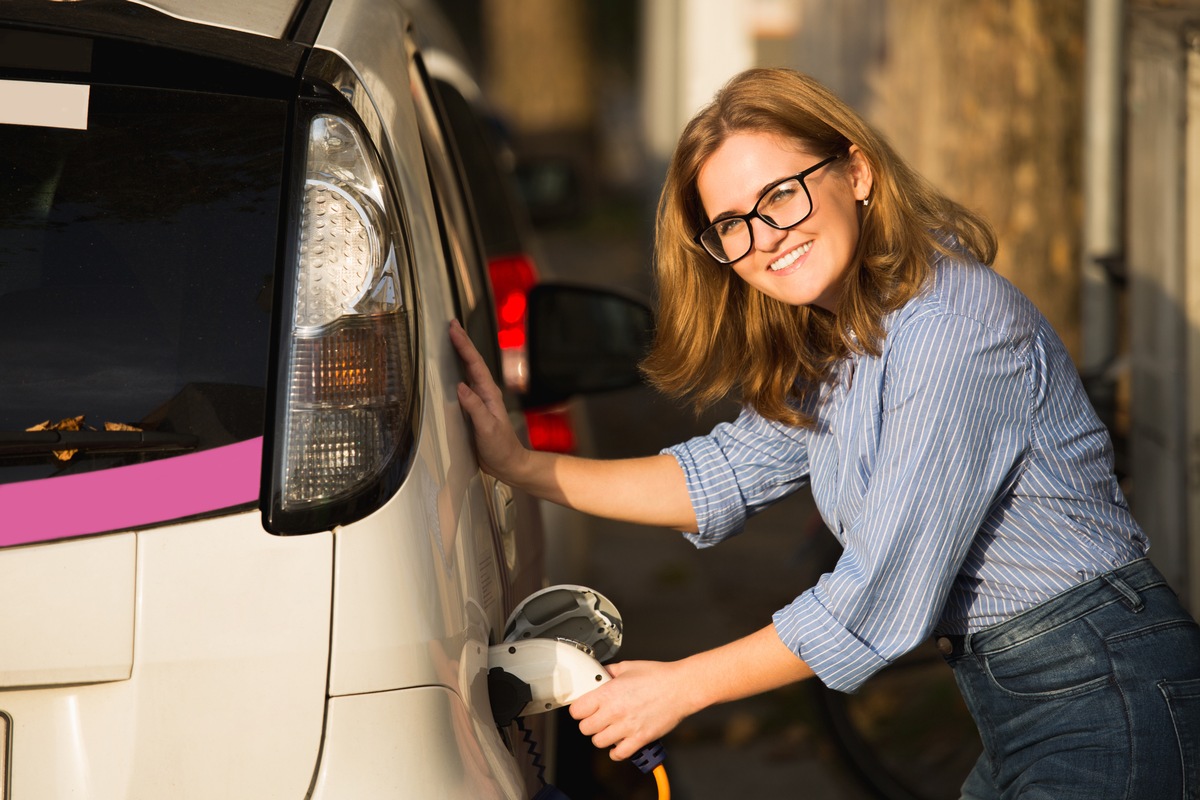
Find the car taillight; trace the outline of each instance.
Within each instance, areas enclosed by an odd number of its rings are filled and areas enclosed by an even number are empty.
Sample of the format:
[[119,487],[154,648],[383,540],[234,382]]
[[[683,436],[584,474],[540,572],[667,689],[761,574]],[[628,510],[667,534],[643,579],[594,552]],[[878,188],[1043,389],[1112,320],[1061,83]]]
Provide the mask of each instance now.
[[[489,261],[489,271],[496,308],[498,334],[504,383],[513,391],[523,393],[528,387],[528,359],[526,342],[527,294],[539,279],[536,268],[530,256],[519,254],[494,258]],[[572,423],[565,409],[553,408],[527,409],[525,413],[530,445],[535,449],[556,452],[571,453],[575,451],[576,442]]]
[[288,532],[316,529],[357,519],[381,505],[390,491],[380,485],[385,474],[403,456],[409,442],[413,376],[410,324],[407,314],[407,254],[400,241],[401,227],[377,159],[359,131],[346,120],[329,114],[313,117],[309,130],[303,201],[289,312],[285,325],[274,430],[278,434],[273,456],[268,528]]
[[539,450],[563,453],[573,453],[576,449],[576,440],[573,426],[566,409],[556,408],[529,409],[525,413],[530,446]]
[[496,308],[497,322],[497,332],[502,361],[503,380],[510,389],[519,393],[524,392],[527,387],[527,361],[526,338],[527,294],[537,281],[537,271],[531,258],[523,254],[493,258],[488,265]]

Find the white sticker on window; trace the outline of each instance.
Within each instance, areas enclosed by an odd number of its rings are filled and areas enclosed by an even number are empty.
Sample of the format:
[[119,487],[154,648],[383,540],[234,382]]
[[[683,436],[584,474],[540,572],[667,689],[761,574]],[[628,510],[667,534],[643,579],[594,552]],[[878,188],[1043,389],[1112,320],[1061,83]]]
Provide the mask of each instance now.
[[83,130],[87,128],[90,87],[86,85],[4,80],[0,80],[0,124],[25,125],[76,129]]

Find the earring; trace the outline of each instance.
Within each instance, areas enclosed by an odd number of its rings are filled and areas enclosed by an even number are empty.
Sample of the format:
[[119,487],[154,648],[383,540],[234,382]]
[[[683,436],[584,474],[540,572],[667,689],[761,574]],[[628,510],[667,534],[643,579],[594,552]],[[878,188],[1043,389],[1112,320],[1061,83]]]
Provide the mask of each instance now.
[[864,198],[861,202],[863,207],[867,207],[869,203],[869,199],[868,198]]

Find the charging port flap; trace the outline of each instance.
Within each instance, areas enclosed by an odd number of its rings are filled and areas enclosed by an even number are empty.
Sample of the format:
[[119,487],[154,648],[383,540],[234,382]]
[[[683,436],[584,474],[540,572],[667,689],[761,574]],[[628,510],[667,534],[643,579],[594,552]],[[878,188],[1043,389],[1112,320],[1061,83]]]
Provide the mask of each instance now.
[[549,587],[534,593],[518,604],[506,623],[504,641],[511,642],[532,639],[561,639],[584,645],[589,648],[597,660],[603,663],[613,659],[621,646],[623,629],[621,615],[611,601],[595,590],[583,586],[563,584]]

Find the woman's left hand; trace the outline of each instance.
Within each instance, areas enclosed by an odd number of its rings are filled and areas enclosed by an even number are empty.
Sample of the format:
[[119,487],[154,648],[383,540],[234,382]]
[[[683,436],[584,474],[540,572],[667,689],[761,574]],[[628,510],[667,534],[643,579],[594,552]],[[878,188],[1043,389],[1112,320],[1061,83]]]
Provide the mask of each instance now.
[[579,721],[580,732],[590,737],[597,748],[610,749],[610,757],[614,760],[624,760],[633,756],[643,747],[666,735],[686,717],[695,711],[687,694],[688,685],[682,674],[682,662],[629,661],[607,665],[613,680],[589,692],[570,705],[571,717]]

